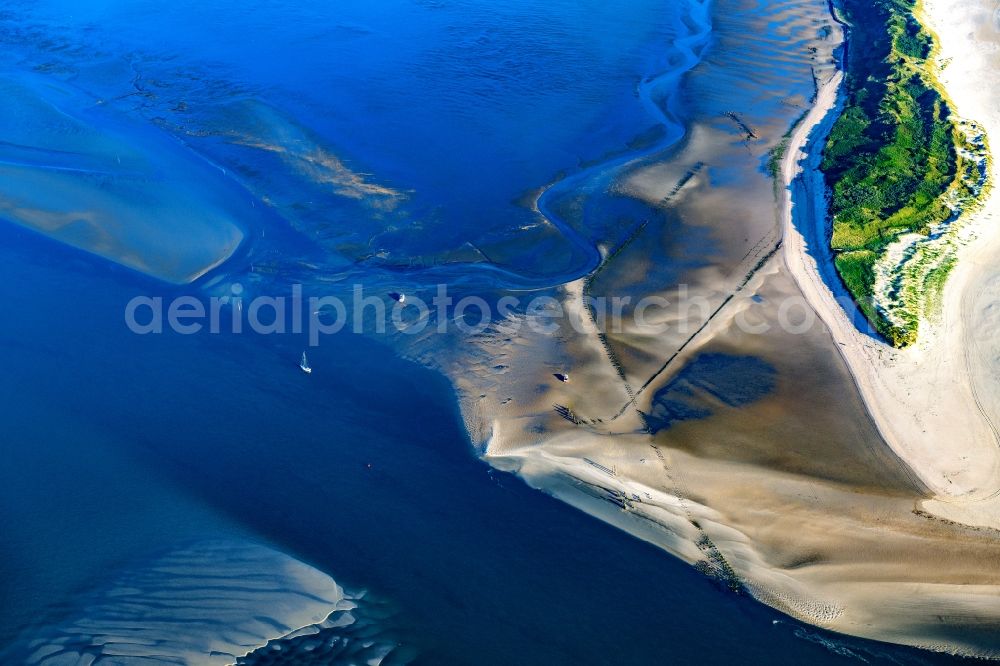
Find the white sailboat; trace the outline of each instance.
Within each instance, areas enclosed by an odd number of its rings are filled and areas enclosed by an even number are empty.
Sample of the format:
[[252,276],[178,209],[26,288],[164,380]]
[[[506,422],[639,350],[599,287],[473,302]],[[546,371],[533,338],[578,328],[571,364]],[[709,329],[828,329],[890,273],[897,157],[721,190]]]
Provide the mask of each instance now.
[[312,370],[308,363],[307,357],[305,352],[303,352],[299,368],[306,374],[311,374]]

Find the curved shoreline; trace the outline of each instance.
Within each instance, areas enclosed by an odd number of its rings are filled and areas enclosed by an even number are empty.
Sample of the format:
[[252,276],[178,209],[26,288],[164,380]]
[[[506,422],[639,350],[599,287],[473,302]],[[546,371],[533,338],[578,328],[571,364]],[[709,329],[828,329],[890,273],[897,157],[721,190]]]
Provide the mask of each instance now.
[[[742,41],[759,14],[728,22],[714,13],[716,35],[744,46],[730,60],[721,48],[689,82],[689,95],[710,98],[695,116],[684,152],[635,176],[635,195],[663,204],[688,223],[699,223],[732,246],[710,258],[690,282],[719,301],[740,283],[748,244],[767,233],[750,251],[785,237],[788,269],[772,260],[736,291],[723,316],[713,317],[690,346],[679,332],[653,336],[628,328],[611,340],[590,326],[555,338],[528,334],[513,339],[501,330],[481,337],[470,361],[444,370],[453,379],[476,454],[492,466],[518,475],[525,483],[664,550],[724,584],[805,623],[843,634],[955,654],[1000,657],[992,532],[965,528],[931,515],[926,499],[936,493],[909,449],[885,446],[885,416],[863,391],[878,391],[861,372],[866,348],[877,359],[877,345],[850,322],[821,274],[826,243],[814,245],[809,238],[824,239],[822,202],[802,197],[823,187],[797,178],[800,161],[832,118],[841,79],[830,52],[840,43],[836,26],[814,42],[809,27],[831,23],[826,1],[804,0],[795,16],[804,32],[771,36],[775,61],[797,52],[796,43],[815,44],[823,53],[794,73],[775,72]],[[749,354],[775,366],[780,382],[772,399],[675,422],[651,433],[647,414],[669,414],[670,404],[655,397],[662,390],[669,398],[672,383],[690,392],[702,390],[697,375],[654,374],[664,358],[695,366],[700,353]],[[729,91],[734,72],[749,79],[742,91],[752,100],[765,74],[797,80],[795,112],[759,114],[750,121],[765,126],[760,143],[736,142],[732,129],[718,126],[737,96]],[[677,258],[648,238],[648,244],[634,244],[625,273],[604,272],[605,290],[624,287],[630,295],[675,295],[671,281],[642,272]],[[832,322],[799,334],[781,330],[752,339],[738,328],[737,321],[775,321],[781,305],[802,292],[831,303],[814,307]],[[808,116],[795,129],[781,167],[798,189],[782,197],[783,217],[775,218],[775,197],[762,167],[802,109]],[[662,198],[694,162],[708,165],[683,198]],[[557,295],[570,319],[582,313],[582,282],[566,285]],[[635,401],[631,388],[652,375],[659,378]],[[625,402],[636,407],[611,421],[608,410]],[[553,382],[551,373],[569,371],[574,382]],[[802,209],[820,213],[803,225]]]
[[978,509],[955,511],[954,504],[990,500],[1000,494],[1000,450],[990,416],[981,408],[968,374],[966,344],[968,315],[960,312],[964,285],[969,280],[969,256],[965,256],[946,288],[943,322],[926,326],[916,347],[897,351],[868,331],[865,320],[836,274],[826,239],[828,222],[823,178],[818,169],[824,142],[841,106],[842,71],[820,86],[814,107],[794,131],[781,164],[782,199],[780,205],[785,238],[785,263],[805,296],[832,333],[870,413],[884,439],[936,496],[935,509],[943,502],[952,505],[947,517],[989,527],[1000,525],[1000,517]]

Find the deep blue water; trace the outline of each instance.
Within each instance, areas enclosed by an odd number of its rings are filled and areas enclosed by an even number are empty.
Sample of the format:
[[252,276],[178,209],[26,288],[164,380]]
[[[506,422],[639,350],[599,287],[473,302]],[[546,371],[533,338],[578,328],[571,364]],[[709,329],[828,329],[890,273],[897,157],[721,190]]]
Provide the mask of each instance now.
[[[5,323],[0,338],[5,360],[0,392],[4,407],[4,464],[0,469],[0,518],[3,524],[0,637],[73,605],[74,594],[102,581],[114,568],[183,540],[248,533],[270,541],[335,576],[344,585],[371,590],[399,607],[391,622],[394,636],[418,649],[425,664],[849,663],[857,659],[839,655],[808,638],[829,639],[741,596],[731,594],[664,553],[523,486],[517,479],[492,472],[472,457],[447,384],[440,376],[394,357],[388,349],[357,335],[338,336],[313,354],[314,375],[306,378],[290,362],[299,346],[247,336],[134,336],[120,324],[121,301],[142,286],[132,276],[5,226],[0,237],[0,295]],[[900,658],[916,652],[845,640],[832,645],[880,664],[866,649]],[[937,659],[922,655],[900,663],[933,663]]]
[[[6,222],[0,225],[0,424],[0,644],[27,625],[57,616],[119,567],[185,540],[226,535],[267,540],[355,588],[366,588],[395,607],[390,629],[428,664],[853,663],[936,663],[940,658],[852,640],[837,641],[724,590],[662,552],[498,474],[474,459],[449,385],[441,376],[398,358],[389,347],[360,335],[336,335],[309,355],[316,372],[307,378],[294,366],[305,339],[236,334],[133,336],[123,324],[123,305],[136,294],[197,293],[214,279],[241,279],[261,290],[282,288],[320,265],[323,279],[361,276],[375,284],[428,278],[393,272],[413,257],[447,263],[449,276],[552,284],[586,269],[593,252],[589,225],[544,226],[519,200],[565,174],[574,189],[590,187],[606,175],[588,165],[620,161],[629,149],[661,145],[678,134],[662,103],[673,81],[656,78],[683,64],[672,41],[692,28],[681,20],[685,3],[386,0],[382,2],[74,2],[14,3],[3,16],[4,68],[35,71],[77,88],[133,120],[136,134],[165,132],[224,171],[250,202],[272,202],[241,219],[251,239],[234,259],[201,283],[179,291]],[[322,157],[335,157],[371,187],[360,186]],[[486,271],[485,255],[504,271]]]

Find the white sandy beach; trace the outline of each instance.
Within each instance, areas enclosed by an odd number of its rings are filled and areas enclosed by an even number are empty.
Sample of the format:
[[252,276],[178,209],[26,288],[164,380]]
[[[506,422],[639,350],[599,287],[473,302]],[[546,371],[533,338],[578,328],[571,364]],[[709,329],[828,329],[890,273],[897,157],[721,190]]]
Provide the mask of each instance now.
[[[822,86],[815,107],[795,131],[782,165],[785,193],[783,204],[786,262],[797,283],[831,331],[884,438],[937,497],[925,504],[932,513],[960,522],[993,527],[1000,525],[1000,443],[996,425],[1000,416],[1000,387],[993,372],[1000,347],[985,318],[1000,304],[1000,236],[990,224],[1000,203],[994,193],[968,226],[980,236],[964,249],[946,289],[941,319],[922,322],[918,344],[907,350],[896,350],[853,324],[862,318],[834,271],[827,243],[827,218],[822,175],[818,172],[822,143],[835,119],[841,75]],[[989,4],[930,2],[926,6],[929,22],[940,36],[943,59],[953,59],[942,78],[961,115],[981,121],[991,136],[1000,136],[1000,107],[994,88],[981,84],[995,73],[986,54],[997,47],[998,32],[990,44],[972,35],[977,19]]]
[[[1000,339],[995,335],[999,324],[1000,292],[1000,190],[996,186],[999,174],[994,154],[990,177],[994,185],[982,208],[970,216],[970,229],[979,237],[972,240],[946,288],[944,320],[938,326],[944,348],[954,360],[961,353],[965,379],[983,421],[989,422],[990,432],[976,452],[984,456],[974,460],[976,465],[997,470],[996,460],[1000,452]],[[996,83],[1000,54],[1000,16],[996,2],[983,1],[956,3],[939,0],[924,0],[927,23],[938,34],[943,68],[940,77],[961,116],[975,120],[984,127],[994,149],[1000,144],[1000,87]],[[1000,476],[1000,471],[984,481],[984,487],[978,495],[984,501],[959,508],[945,501],[929,503],[931,510],[949,518],[996,526],[1000,523]]]
[[[791,616],[839,632],[961,654],[1000,658],[1000,557],[992,496],[1000,478],[1000,459],[988,418],[997,403],[987,381],[994,353],[978,319],[993,315],[988,290],[975,284],[998,284],[977,267],[1000,242],[983,238],[970,247],[950,285],[943,320],[923,330],[919,347],[901,354],[855,328],[829,285],[839,284],[827,257],[822,177],[816,170],[824,127],[831,123],[842,77],[832,56],[840,35],[824,1],[804,0],[781,8],[768,17],[720,0],[715,7],[717,50],[687,80],[700,114],[680,151],[630,173],[622,191],[670,210],[672,217],[621,253],[591,284],[595,294],[642,296],[654,294],[676,302],[679,288],[720,308],[709,315],[658,314],[667,331],[655,333],[632,324],[603,338],[588,327],[551,336],[493,331],[468,341],[461,361],[445,370],[458,387],[467,426],[482,458],[556,497],[656,545]],[[707,359],[763,362],[777,377],[773,390],[756,402],[727,405],[726,380],[742,391],[758,377],[699,375]],[[773,326],[766,335],[749,334],[743,325],[778,322],[782,304],[804,297],[824,323],[797,334]],[[803,109],[781,167],[788,190],[773,195],[762,162]],[[812,102],[780,87],[804,72],[814,74],[819,93]],[[726,114],[736,107],[764,140],[741,142]],[[582,312],[579,281],[554,292],[565,312]],[[670,417],[670,395],[694,401],[710,415]],[[760,87],[792,110],[776,121],[776,110],[758,107]],[[961,112],[994,128],[996,122],[965,106],[958,88],[953,93]],[[954,34],[941,29],[945,50],[963,47]],[[665,412],[668,425],[651,427],[649,419]],[[690,266],[685,272],[663,271],[675,262]],[[571,383],[553,380],[555,372],[569,372]],[[765,26],[788,26],[772,35]],[[784,63],[801,68],[775,72]],[[971,364],[978,383],[969,384]]]

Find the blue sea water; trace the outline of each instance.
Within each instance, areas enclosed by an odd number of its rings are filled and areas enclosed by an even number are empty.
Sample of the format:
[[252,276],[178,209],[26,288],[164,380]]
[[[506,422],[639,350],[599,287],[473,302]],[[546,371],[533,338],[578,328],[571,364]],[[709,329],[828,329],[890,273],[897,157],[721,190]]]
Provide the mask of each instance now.
[[[555,211],[581,190],[606,182],[609,169],[677,139],[681,112],[669,98],[693,52],[675,46],[698,32],[687,3],[638,0],[629,3],[448,0],[197,2],[57,2],[10,3],[0,19],[4,71],[50,77],[131,120],[136,138],[169,136],[222,173],[251,205],[237,215],[249,238],[235,258],[189,288],[171,287],[8,222],[0,223],[0,423],[0,644],[73,608],[79,594],[103,584],[116,570],[193,539],[229,537],[266,541],[392,606],[386,629],[426,664],[939,663],[942,657],[822,634],[725,590],[660,551],[490,470],[474,458],[449,384],[443,377],[395,356],[391,348],[361,335],[337,335],[309,354],[315,373],[307,377],[294,366],[306,342],[302,336],[131,334],[123,323],[123,305],[136,294],[196,293],[217,281],[242,280],[262,292],[308,277],[332,283],[358,277],[374,285],[448,277],[475,285],[552,285],[593,267],[595,226],[568,221],[544,225],[523,201],[555,181],[547,201]],[[422,264],[446,267],[423,275]]]

